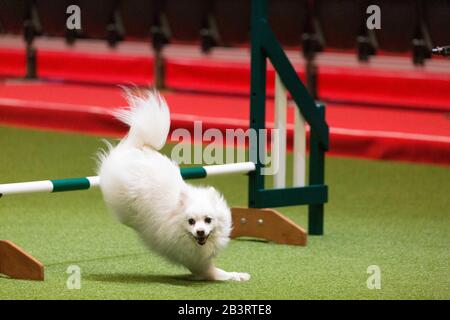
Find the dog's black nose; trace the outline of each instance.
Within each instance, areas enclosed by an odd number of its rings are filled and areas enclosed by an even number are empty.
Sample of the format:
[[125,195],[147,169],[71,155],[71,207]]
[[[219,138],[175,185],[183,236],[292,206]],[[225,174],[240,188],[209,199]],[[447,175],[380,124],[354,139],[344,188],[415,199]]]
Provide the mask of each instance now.
[[201,237],[205,236],[205,231],[203,230],[199,230],[195,233],[197,233],[197,236]]

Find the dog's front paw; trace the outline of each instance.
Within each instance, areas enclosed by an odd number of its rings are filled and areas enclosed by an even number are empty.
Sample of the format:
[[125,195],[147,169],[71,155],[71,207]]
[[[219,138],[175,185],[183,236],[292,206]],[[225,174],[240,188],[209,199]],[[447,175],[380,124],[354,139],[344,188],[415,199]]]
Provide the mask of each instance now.
[[214,268],[213,272],[208,272],[210,279],[208,280],[223,281],[240,281],[238,282],[246,281],[250,279],[250,274],[246,273],[234,272],[227,272],[223,270],[218,268]]
[[230,273],[230,279],[228,280],[237,281],[248,281],[251,277],[249,273],[231,272]]

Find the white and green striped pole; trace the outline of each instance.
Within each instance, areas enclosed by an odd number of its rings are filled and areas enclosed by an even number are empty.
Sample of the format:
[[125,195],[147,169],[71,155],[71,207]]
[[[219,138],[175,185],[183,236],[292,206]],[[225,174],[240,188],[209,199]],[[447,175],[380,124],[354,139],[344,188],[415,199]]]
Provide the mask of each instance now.
[[[44,192],[59,192],[80,190],[84,190],[99,186],[100,180],[98,176],[89,176],[91,177],[74,178],[54,180],[48,180],[16,183],[0,184],[0,197],[5,195]],[[244,162],[240,163],[215,165],[187,168],[181,168],[180,171],[182,176],[185,180],[190,179],[197,179],[211,176],[238,173],[248,173],[255,170],[255,164],[252,162]]]

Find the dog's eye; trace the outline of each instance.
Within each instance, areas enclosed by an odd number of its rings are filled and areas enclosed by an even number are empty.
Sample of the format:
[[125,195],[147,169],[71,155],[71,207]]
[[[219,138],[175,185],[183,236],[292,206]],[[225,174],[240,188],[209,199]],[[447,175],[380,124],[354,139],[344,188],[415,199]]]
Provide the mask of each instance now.
[[191,217],[188,221],[188,222],[190,225],[194,225],[195,224],[195,220],[192,218]]
[[210,217],[206,217],[204,221],[206,222],[204,223],[210,224],[212,220]]

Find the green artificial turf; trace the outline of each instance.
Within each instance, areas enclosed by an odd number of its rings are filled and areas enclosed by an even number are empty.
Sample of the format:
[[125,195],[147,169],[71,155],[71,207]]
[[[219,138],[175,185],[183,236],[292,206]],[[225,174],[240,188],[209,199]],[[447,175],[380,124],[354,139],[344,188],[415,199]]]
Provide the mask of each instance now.
[[[45,282],[13,280],[0,276],[0,299],[271,299],[411,299],[415,298],[450,299],[450,171],[448,167],[328,157],[326,163],[326,180],[329,185],[330,202],[326,205],[325,236],[311,236],[307,247],[280,245],[249,239],[232,241],[230,245],[217,259],[217,265],[229,271],[244,271],[252,274],[252,279],[244,283],[229,282],[223,283],[191,282],[185,278],[186,272],[183,268],[171,265],[159,257],[147,251],[139,241],[133,231],[119,224],[106,211],[99,190],[80,191],[54,194],[42,194],[7,196],[0,199],[0,239],[12,240],[35,256],[45,264]],[[94,174],[94,153],[103,144],[98,137],[6,128],[0,128],[0,183],[56,178],[76,177]],[[231,205],[246,205],[246,177],[238,175],[203,179],[201,183],[214,185],[222,191]],[[369,290],[366,285],[367,269],[371,264],[381,267],[381,290]],[[66,270],[71,264],[81,267],[81,290],[68,290],[66,283],[68,276]],[[303,226],[307,225],[305,207],[290,207],[279,210]]]

